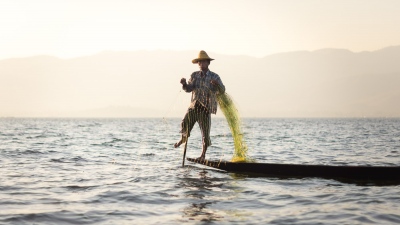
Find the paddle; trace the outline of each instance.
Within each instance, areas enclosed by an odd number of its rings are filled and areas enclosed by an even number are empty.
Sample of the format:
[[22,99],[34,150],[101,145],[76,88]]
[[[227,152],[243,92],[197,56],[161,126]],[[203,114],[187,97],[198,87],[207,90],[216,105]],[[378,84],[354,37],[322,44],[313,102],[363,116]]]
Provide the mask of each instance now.
[[188,141],[188,138],[187,138],[185,143],[184,150],[183,158],[182,167],[184,167],[185,160],[186,154],[187,145]]

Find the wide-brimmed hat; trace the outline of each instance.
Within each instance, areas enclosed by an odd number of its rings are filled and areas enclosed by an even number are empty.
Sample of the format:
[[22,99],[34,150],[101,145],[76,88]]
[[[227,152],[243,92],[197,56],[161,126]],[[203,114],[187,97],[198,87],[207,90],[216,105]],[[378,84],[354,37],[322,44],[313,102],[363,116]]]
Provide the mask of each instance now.
[[204,60],[215,60],[211,58],[210,58],[204,50],[201,50],[198,55],[198,58],[192,60],[193,65],[194,64],[199,62],[197,61]]

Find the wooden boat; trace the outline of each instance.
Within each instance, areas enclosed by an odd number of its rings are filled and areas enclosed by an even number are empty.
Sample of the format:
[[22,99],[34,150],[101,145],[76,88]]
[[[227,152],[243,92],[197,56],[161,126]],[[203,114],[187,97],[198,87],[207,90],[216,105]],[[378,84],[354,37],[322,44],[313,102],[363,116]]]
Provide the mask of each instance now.
[[331,178],[333,179],[338,178],[358,180],[396,181],[400,181],[400,166],[396,166],[392,167],[388,166],[342,166],[320,165],[285,164],[267,163],[257,163],[235,162],[221,161],[199,160],[192,158],[187,158],[188,161],[201,164],[218,169],[231,172],[257,174],[266,176],[285,177],[312,177]]

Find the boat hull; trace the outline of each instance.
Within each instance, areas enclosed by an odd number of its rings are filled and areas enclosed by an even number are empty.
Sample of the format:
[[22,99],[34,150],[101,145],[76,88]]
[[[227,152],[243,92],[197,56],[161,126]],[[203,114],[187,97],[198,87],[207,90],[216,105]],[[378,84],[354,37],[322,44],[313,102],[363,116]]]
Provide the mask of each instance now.
[[302,177],[338,178],[362,180],[400,180],[400,167],[378,166],[339,166],[317,165],[287,164],[259,163],[232,162],[224,161],[219,161],[199,160],[192,158],[187,158],[188,161],[201,164],[218,169],[231,172],[246,173],[262,174],[266,176]]

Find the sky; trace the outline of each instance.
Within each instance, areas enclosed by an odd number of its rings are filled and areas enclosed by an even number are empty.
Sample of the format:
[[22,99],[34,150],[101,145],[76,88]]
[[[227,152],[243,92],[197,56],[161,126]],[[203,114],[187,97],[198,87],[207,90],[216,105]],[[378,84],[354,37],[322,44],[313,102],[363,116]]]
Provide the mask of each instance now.
[[377,50],[386,47],[400,44],[400,0],[304,0],[300,1],[278,0],[254,0],[250,1],[214,0],[191,1],[185,0],[52,0],[1,0],[0,5],[0,59],[46,55],[68,58],[95,54],[106,50],[121,51],[150,50],[204,50],[221,54],[261,57],[276,53],[304,50],[311,51],[324,48],[341,48],[356,52]]

